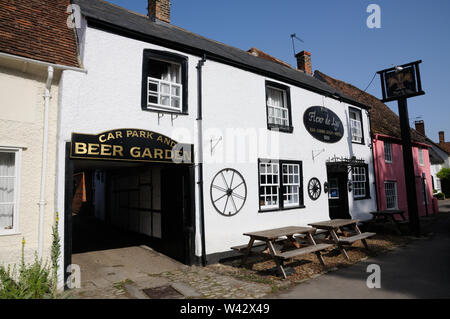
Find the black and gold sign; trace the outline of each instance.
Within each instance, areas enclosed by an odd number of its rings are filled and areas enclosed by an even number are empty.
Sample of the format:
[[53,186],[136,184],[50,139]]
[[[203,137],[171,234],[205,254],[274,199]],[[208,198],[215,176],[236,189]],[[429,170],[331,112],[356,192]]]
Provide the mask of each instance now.
[[342,122],[338,116],[331,110],[321,106],[314,106],[307,109],[304,114],[304,118],[303,118],[305,127],[310,134],[315,138],[323,142],[328,143],[335,143],[341,140],[344,134],[344,130]]
[[71,153],[70,158],[75,159],[117,160],[120,161],[145,162],[157,162],[183,164],[193,164],[193,146],[190,144],[182,144],[175,141],[168,137],[155,132],[138,129],[118,129],[95,135],[72,133]]
[[377,72],[380,76],[383,97],[382,102],[388,102],[396,100],[404,99],[425,94],[425,93],[422,89],[419,66],[422,61],[418,61],[387,69]]

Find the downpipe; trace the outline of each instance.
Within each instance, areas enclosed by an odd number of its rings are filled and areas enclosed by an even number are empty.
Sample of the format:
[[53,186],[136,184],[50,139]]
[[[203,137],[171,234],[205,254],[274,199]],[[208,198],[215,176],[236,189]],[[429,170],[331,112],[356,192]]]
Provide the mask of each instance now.
[[54,72],[54,68],[52,66],[48,66],[47,71],[47,79],[45,88],[44,99],[44,117],[43,140],[42,159],[41,178],[40,199],[38,204],[39,206],[39,218],[38,241],[38,258],[42,260],[43,252],[43,241],[44,223],[46,200],[45,202],[46,182],[46,176],[48,144],[48,125],[49,109],[51,97],[51,87],[53,79]]
[[206,55],[203,55],[202,59],[198,61],[197,70],[198,82],[197,80],[198,87],[197,91],[198,95],[197,123],[198,125],[198,154],[199,152],[198,161],[198,181],[197,183],[199,195],[199,201],[201,236],[201,245],[202,251],[201,262],[204,267],[207,263],[206,256],[206,250],[205,227],[204,209],[203,174],[203,146],[202,107],[202,68],[206,60]]

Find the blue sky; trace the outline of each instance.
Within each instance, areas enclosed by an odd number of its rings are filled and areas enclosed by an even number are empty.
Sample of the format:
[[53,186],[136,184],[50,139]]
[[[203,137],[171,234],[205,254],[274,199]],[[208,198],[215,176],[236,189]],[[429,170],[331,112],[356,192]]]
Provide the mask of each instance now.
[[[413,127],[415,117],[420,117],[424,120],[427,136],[433,140],[438,142],[438,131],[445,131],[447,140],[450,140],[450,103],[448,95],[450,91],[450,1],[446,0],[326,0],[303,1],[299,0],[229,0],[225,1],[209,0],[172,0],[172,24],[176,25],[203,36],[246,50],[252,47],[256,47],[295,66],[296,62],[294,58],[290,34],[295,33],[305,42],[296,42],[296,51],[305,50],[311,51],[313,68],[363,89],[367,87],[376,71],[390,67],[394,64],[402,64],[423,59],[421,66],[422,82],[426,95],[408,99],[410,123]],[[365,23],[370,14],[365,11],[371,3],[381,6],[381,29],[369,29]],[[107,0],[128,9],[145,14],[148,0]],[[378,75],[367,91],[377,97],[381,97],[380,81]],[[397,102],[389,102],[388,106],[398,114]]]

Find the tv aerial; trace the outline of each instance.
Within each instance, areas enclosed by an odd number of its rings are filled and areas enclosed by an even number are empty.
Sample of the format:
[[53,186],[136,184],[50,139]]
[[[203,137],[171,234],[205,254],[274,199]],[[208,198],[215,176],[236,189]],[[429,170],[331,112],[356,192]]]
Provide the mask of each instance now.
[[302,43],[304,43],[304,41],[298,37],[297,36],[295,33],[290,35],[292,42],[294,56],[296,55],[295,42],[294,40],[297,40],[301,42]]

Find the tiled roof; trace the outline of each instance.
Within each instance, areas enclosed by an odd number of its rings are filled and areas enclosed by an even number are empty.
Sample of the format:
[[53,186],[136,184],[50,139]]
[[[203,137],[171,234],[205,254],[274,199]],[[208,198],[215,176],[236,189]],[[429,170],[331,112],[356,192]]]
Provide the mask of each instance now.
[[0,3],[0,52],[6,53],[50,63],[64,65],[74,67],[79,67],[77,55],[77,47],[74,29],[67,28],[67,20],[70,14],[66,13],[70,0],[13,0],[15,1],[2,0]]
[[289,64],[283,61],[272,56],[265,52],[254,47],[253,47],[247,51],[249,53],[255,56],[271,61],[275,62],[288,67],[292,67]]
[[[400,119],[390,108],[374,96],[352,85],[337,79],[331,77],[319,71],[315,71],[315,76],[345,94],[362,103],[371,107],[370,112],[372,134],[378,134],[385,135],[401,139]],[[428,144],[425,137],[412,128],[411,130],[411,137],[413,141]]]

